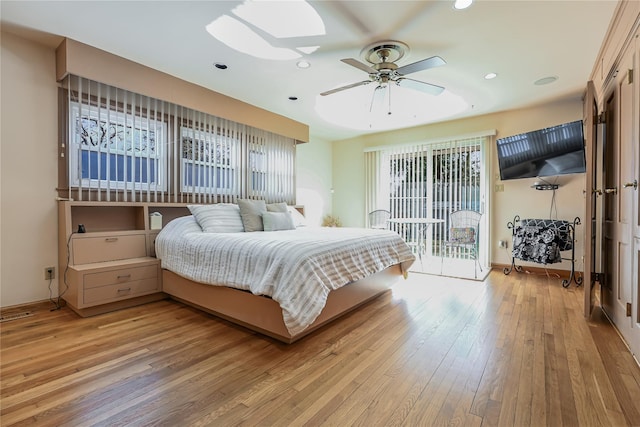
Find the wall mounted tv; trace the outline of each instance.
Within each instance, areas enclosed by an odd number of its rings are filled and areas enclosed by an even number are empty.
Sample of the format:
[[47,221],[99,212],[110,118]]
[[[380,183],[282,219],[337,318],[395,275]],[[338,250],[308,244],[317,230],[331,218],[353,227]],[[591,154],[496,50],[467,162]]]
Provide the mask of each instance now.
[[580,120],[572,122],[503,138],[497,139],[497,153],[501,179],[506,180],[524,178],[552,176],[579,173],[584,173],[586,169],[583,124]]

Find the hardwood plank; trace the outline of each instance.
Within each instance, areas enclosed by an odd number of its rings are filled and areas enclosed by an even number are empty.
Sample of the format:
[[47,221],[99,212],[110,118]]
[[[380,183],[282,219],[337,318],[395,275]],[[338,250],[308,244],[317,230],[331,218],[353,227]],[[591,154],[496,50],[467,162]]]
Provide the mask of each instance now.
[[512,425],[640,425],[640,369],[612,326],[597,308],[590,319],[582,318],[582,288],[564,289],[556,279],[534,274],[505,275],[494,270],[483,283],[415,274],[386,294],[289,346],[171,300],[165,300],[84,319],[65,308],[54,311],[42,304],[33,316],[2,323],[0,333],[0,415],[2,425],[76,426],[147,425],[361,425],[468,425],[473,426]]

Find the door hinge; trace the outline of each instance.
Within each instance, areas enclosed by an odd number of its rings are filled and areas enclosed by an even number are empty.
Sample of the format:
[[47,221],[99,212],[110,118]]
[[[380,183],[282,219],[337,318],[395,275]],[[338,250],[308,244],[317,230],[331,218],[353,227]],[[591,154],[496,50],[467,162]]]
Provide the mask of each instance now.
[[601,273],[593,272],[591,274],[591,283],[598,282],[602,284],[601,281],[603,277],[603,276]]
[[596,116],[596,120],[597,124],[602,124],[606,123],[606,116],[604,112],[602,112]]
[[634,79],[633,80],[634,75],[634,71],[633,69],[629,69],[628,72],[628,84],[632,84]]
[[632,315],[632,304],[630,303],[626,303],[626,315],[627,317],[631,317]]

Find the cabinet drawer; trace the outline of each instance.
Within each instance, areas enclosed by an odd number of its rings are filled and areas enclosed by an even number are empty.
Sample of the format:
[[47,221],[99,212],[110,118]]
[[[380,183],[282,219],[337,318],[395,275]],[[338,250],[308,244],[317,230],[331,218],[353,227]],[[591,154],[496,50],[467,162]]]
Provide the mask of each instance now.
[[121,299],[125,299],[139,295],[159,291],[157,278],[149,278],[141,280],[125,282],[116,284],[87,289],[84,292],[83,304],[88,304],[105,303]]
[[115,284],[120,284],[126,282],[135,281],[150,278],[157,278],[158,269],[157,265],[147,265],[149,266],[136,267],[120,269],[95,273],[86,274],[83,281],[84,289],[89,289],[97,287]]
[[133,235],[106,236],[100,237],[78,238],[73,238],[73,264],[84,264],[142,257],[146,257],[146,240],[144,234],[137,234]]

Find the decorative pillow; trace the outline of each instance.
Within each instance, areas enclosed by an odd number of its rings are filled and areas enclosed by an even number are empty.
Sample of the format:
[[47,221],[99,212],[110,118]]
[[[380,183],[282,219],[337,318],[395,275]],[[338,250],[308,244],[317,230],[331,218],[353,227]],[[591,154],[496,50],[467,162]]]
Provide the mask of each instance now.
[[188,208],[204,232],[214,233],[244,232],[244,227],[240,215],[240,211],[237,205],[224,203],[203,205],[188,205]]
[[306,220],[306,218],[296,209],[292,206],[287,206],[287,210],[291,216],[295,227],[302,227],[307,225]]
[[238,202],[241,220],[244,227],[244,232],[262,231],[264,230],[263,225],[262,214],[267,212],[265,200],[260,200],[240,199]]
[[263,223],[265,231],[291,230],[295,228],[291,215],[287,212],[265,212],[262,216]]
[[475,229],[472,227],[464,227],[460,228],[450,228],[450,241],[458,243],[466,243],[470,244],[475,243]]
[[266,208],[268,212],[287,212],[287,205],[284,201],[280,203],[274,203],[268,204],[267,203]]

